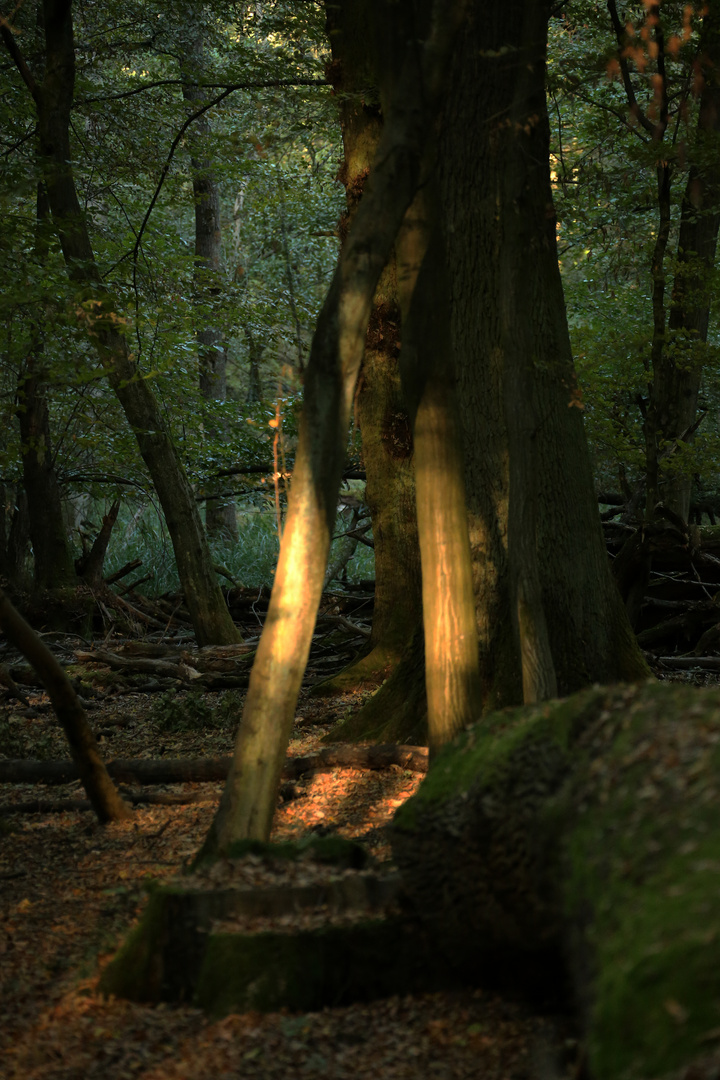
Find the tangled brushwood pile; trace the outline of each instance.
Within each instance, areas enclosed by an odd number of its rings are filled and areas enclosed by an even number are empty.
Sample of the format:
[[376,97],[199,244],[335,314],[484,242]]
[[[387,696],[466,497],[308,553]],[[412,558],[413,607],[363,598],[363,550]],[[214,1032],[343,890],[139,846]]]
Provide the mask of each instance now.
[[700,527],[686,525],[680,518],[659,506],[652,521],[636,526],[621,521],[605,521],[604,526],[605,538],[615,574],[639,643],[657,672],[678,670],[720,672],[720,526]]

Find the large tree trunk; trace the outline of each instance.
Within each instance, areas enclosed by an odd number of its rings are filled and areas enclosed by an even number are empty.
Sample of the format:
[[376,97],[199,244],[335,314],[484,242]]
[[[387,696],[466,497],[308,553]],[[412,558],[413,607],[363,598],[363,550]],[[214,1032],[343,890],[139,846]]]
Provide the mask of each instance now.
[[[398,359],[400,328],[395,261],[392,254],[378,285],[369,324],[356,399],[356,414],[362,437],[362,450],[367,480],[366,501],[372,516],[375,562],[375,595],[372,630],[367,652],[343,672],[322,684],[321,693],[382,684],[393,673],[422,619],[420,565],[415,504],[413,445],[410,424],[401,388]],[[333,55],[330,76],[339,99],[344,151],[341,177],[346,189],[347,216],[344,228],[352,220],[368,177],[382,131],[382,114],[376,76],[369,61],[368,42],[373,39],[375,15],[363,0],[338,5],[327,4],[328,28]],[[364,726],[361,716],[351,720],[354,737],[362,737]],[[387,724],[394,726],[394,717],[386,715]],[[375,730],[375,720],[368,717],[369,724]]]
[[37,107],[40,148],[50,209],[71,278],[82,289],[81,304],[88,331],[110,382],[132,427],[161,504],[173,545],[180,578],[199,645],[233,643],[239,636],[227,609],[212,564],[212,560],[192,490],[148,381],[141,377],[128,349],[123,320],[100,278],[74,182],[69,137],[69,120],[73,94],[75,61],[70,0],[45,0],[46,68],[42,85],[37,85],[27,70],[7,27],[2,35],[27,81]]
[[434,177],[429,178],[407,214],[396,245],[399,292],[403,321],[403,340],[401,358],[403,386],[412,421],[415,448],[417,517],[422,570],[422,590],[429,750],[432,755],[478,717],[481,707],[481,688],[461,440],[459,431],[450,330],[450,313],[444,252]]
[[[520,503],[513,527],[522,526],[523,500],[535,496],[535,546],[542,604],[560,694],[594,682],[644,676],[648,671],[631,633],[605,554],[573,368],[555,243],[555,224],[549,174],[549,137],[544,87],[548,3],[514,0],[488,10],[476,3],[454,55],[454,71],[441,130],[442,193],[452,300],[452,326],[463,428],[483,692],[486,707],[522,701],[521,656],[513,629],[511,594],[514,579],[508,559],[508,509],[512,470]],[[519,480],[508,454],[517,451],[517,431],[511,441],[506,410],[516,407],[505,382],[512,371],[524,371],[525,426],[534,427],[534,469]],[[521,335],[508,321],[511,317],[525,324]],[[533,551],[532,536],[519,539]]]
[[297,455],[278,567],[265,626],[256,655],[230,773],[217,814],[200,855],[228,851],[234,841],[247,838],[267,839],[270,833],[278,785],[319,604],[334,521],[352,405],[375,290],[402,221],[420,183],[425,141],[443,87],[445,70],[461,6],[437,5],[431,33],[423,44],[408,50],[398,77],[392,115],[386,120],[371,184],[360,203],[319,318],[308,365]]
[[[222,241],[219,185],[212,168],[208,145],[211,131],[208,117],[204,114],[195,121],[189,139],[195,219],[195,264],[194,287],[198,310],[196,335],[199,352],[199,383],[202,396],[209,402],[225,402],[227,393],[227,351],[222,330],[214,324],[209,310],[222,287]],[[207,93],[193,82],[203,73],[202,17],[196,12],[190,10],[186,30],[193,35],[183,65],[183,98],[192,105],[203,104]],[[237,542],[238,535],[235,505],[233,499],[215,498],[206,502],[206,526],[209,536]],[[210,427],[207,432],[211,438],[220,436],[221,432]]]

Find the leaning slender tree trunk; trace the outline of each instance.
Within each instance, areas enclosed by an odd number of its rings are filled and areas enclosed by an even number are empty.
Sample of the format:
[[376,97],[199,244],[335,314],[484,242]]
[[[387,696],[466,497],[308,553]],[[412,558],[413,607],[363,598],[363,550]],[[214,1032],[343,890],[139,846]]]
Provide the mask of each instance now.
[[126,819],[131,816],[131,809],[121,798],[110,777],[100,756],[95,738],[84,711],[65,673],[41,640],[15,609],[0,588],[0,627],[5,636],[26,658],[35,669],[43,683],[67,738],[73,760],[77,766],[82,784],[101,823]]
[[95,261],[87,226],[77,196],[72,165],[69,131],[75,68],[71,0],[44,0],[46,63],[44,79],[41,85],[36,84],[7,25],[0,27],[0,32],[33,97],[37,108],[41,160],[44,166],[44,179],[53,220],[71,279],[82,289],[81,306],[88,331],[110,383],[133,430],[162,507],[174,550],[180,579],[199,645],[232,643],[240,639],[220,590],[192,488],[187,478],[156,399],[146,379],[142,378],[129,351],[124,329],[126,320],[118,314],[118,307],[104,287]]
[[249,838],[267,839],[270,834],[278,785],[319,604],[334,521],[351,410],[375,290],[403,218],[421,180],[424,145],[443,86],[445,69],[462,5],[436,5],[432,33],[405,56],[394,98],[393,114],[387,118],[372,179],[356,213],[316,329],[307,370],[297,456],[280,554],[268,615],[255,659],[232,766],[217,814],[200,855],[228,851],[234,840]]

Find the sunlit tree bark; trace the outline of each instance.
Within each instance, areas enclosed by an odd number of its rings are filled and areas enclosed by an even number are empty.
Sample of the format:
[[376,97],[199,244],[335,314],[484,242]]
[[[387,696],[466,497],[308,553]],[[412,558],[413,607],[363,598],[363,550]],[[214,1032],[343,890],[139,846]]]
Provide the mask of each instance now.
[[229,850],[233,841],[247,837],[266,839],[270,833],[278,785],[319,604],[334,520],[352,404],[375,290],[406,211],[420,183],[425,144],[433,113],[443,91],[445,70],[462,6],[438,4],[430,35],[408,52],[397,78],[392,115],[387,117],[372,178],[356,213],[316,329],[307,370],[298,449],[278,567],[268,613],[252,672],[233,762],[216,818],[200,855]]
[[431,756],[468,725],[476,721],[481,710],[481,691],[461,436],[459,430],[450,329],[450,313],[443,238],[440,228],[440,214],[432,171],[428,170],[428,179],[406,216],[396,244],[398,285],[403,321],[401,364],[404,391],[412,419],[415,450],[417,520],[422,572],[422,590],[429,748]]
[[[413,448],[410,424],[401,388],[399,364],[400,328],[395,261],[392,254],[377,286],[367,334],[356,399],[355,413],[362,437],[362,452],[367,480],[366,501],[372,515],[375,563],[375,592],[372,633],[366,653],[337,676],[322,685],[323,692],[378,685],[392,674],[421,622],[420,564],[415,505]],[[345,157],[340,175],[346,189],[347,207],[346,229],[356,211],[382,134],[382,112],[369,42],[373,39],[376,10],[362,0],[339,4],[327,3],[328,27],[333,56],[330,74],[339,103]],[[352,718],[343,734],[383,736],[371,705],[369,712]],[[392,723],[392,718],[386,711],[384,721]]]

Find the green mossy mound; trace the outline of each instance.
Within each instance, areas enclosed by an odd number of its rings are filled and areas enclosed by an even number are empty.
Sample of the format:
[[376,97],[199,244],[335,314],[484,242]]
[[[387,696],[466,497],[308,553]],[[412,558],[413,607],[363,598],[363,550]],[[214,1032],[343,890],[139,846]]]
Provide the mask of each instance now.
[[639,687],[592,688],[564,701],[494,714],[468,731],[437,757],[417,795],[399,810],[393,826],[393,845],[409,895],[426,918],[439,945],[451,955],[470,957],[492,944],[499,950],[532,956],[547,948],[566,955],[586,1032],[590,1075],[598,1080],[647,1080],[686,1066],[720,1042],[720,691],[652,683]]

